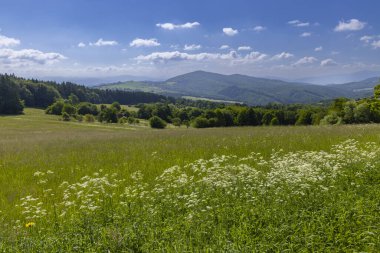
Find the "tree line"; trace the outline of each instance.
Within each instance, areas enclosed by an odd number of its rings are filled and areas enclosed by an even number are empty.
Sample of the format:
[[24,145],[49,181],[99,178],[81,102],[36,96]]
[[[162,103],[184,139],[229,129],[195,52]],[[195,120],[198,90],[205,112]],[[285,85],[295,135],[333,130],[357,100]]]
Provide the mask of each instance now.
[[164,128],[168,123],[178,126],[184,125],[188,127],[191,125],[196,128],[242,126],[281,125],[321,125],[368,123],[380,123],[380,84],[374,88],[374,97],[355,100],[344,98],[338,98],[328,103],[321,103],[313,105],[293,104],[288,105],[280,104],[269,104],[265,106],[250,107],[238,104],[230,105],[212,102],[207,104],[203,102],[197,107],[197,103],[193,101],[185,101],[181,99],[170,102],[148,103],[141,103],[137,105],[138,111],[129,111],[126,109],[122,109],[118,102],[114,102],[110,106],[102,105],[98,106],[87,102],[80,102],[77,96],[71,94],[67,100],[60,99],[47,108],[46,112],[50,114],[62,115],[64,120],[77,119],[82,121],[84,116],[86,121],[95,121],[111,123],[136,123],[141,119],[148,120],[151,126],[155,128]]
[[368,123],[380,123],[380,84],[374,88],[374,93],[373,97],[356,100],[345,98],[338,98],[333,100],[328,103],[321,103],[313,105],[293,104],[289,105],[279,104],[269,104],[265,106],[249,107],[245,105],[230,105],[220,104],[214,108],[202,108],[165,103],[143,104],[138,105],[139,109],[137,114],[138,118],[145,119],[149,119],[153,117],[157,117],[168,123],[178,126],[181,125],[192,126],[197,128],[218,127],[241,126],[280,125],[326,125],[345,124]]
[[103,90],[79,85],[69,82],[60,83],[49,81],[41,81],[34,79],[26,79],[17,77],[14,75],[0,74],[0,114],[18,114],[22,113],[24,106],[40,108],[45,108],[60,99],[68,99],[70,95],[74,95],[82,102],[97,103],[95,104],[105,103],[109,104],[115,101],[127,105],[141,103],[149,103],[170,100],[167,97],[151,93],[134,91],[114,90]]

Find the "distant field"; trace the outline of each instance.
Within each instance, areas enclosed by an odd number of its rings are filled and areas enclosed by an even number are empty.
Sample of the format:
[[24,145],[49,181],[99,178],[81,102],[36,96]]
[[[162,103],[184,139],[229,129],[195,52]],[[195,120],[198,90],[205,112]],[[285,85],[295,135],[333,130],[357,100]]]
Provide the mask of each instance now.
[[234,103],[242,104],[244,103],[237,101],[220,100],[207,98],[194,97],[190,96],[182,96],[182,98],[193,100],[201,100],[214,102],[229,103],[236,104]]
[[[121,105],[122,110],[123,109],[127,109],[128,111],[132,111],[136,112],[140,109],[138,108],[137,107],[132,105],[133,106],[129,105]],[[97,104],[98,109],[100,109],[101,104]],[[109,107],[111,104],[103,104]]]
[[[380,247],[380,166],[380,125],[309,126],[305,127],[248,127],[197,129],[175,128],[153,131],[149,127],[112,124],[65,122],[59,121],[57,116],[45,115],[41,109],[26,109],[23,116],[0,116],[0,252],[46,252],[50,251],[143,252],[225,251],[234,252],[281,252],[287,250],[291,252],[376,252]],[[138,174],[130,175],[140,170],[144,179]]]
[[149,84],[145,82],[131,81],[127,81],[129,82],[110,84],[104,85],[100,85],[99,88],[104,89],[117,89],[136,90],[146,92],[160,93],[164,92],[164,90]]

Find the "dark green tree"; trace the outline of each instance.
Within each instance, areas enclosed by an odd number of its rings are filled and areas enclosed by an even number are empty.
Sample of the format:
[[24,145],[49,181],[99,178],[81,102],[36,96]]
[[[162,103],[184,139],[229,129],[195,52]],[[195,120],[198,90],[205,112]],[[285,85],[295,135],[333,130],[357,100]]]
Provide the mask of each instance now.
[[79,98],[75,94],[71,93],[68,98],[69,102],[73,105],[78,105],[80,102]]
[[77,113],[81,115],[91,114],[95,116],[98,115],[99,111],[96,105],[92,104],[88,102],[82,102],[77,105]]
[[164,120],[157,116],[154,116],[149,119],[149,123],[151,127],[152,128],[161,129],[165,128],[167,124],[166,123]]
[[205,128],[210,127],[210,125],[209,120],[204,117],[200,116],[200,117],[195,118],[193,122],[193,127],[198,128]]
[[0,114],[21,114],[23,111],[24,106],[22,101],[20,100],[19,91],[19,86],[15,83],[11,81],[11,79],[7,76],[0,76]]
[[58,100],[51,105],[47,107],[48,108],[44,111],[48,114],[61,115],[63,110],[63,108],[65,104],[65,102],[61,99]]
[[69,115],[75,115],[76,113],[76,109],[72,104],[68,103],[64,103],[64,105],[62,109],[62,114],[65,113],[67,113]]
[[114,109],[119,112],[121,110],[121,106],[119,102],[116,101],[111,104],[111,109]]
[[100,122],[112,123],[116,123],[118,122],[117,111],[115,108],[107,108],[107,107],[101,111],[98,116],[99,123]]

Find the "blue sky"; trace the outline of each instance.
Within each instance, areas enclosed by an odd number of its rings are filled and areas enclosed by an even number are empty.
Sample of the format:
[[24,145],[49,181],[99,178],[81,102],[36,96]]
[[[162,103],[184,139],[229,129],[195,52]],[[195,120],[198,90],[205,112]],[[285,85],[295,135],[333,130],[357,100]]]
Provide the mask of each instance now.
[[264,0],[222,0],[184,1],[154,0],[148,1],[136,0],[0,0],[0,71],[30,77],[60,76],[65,77],[91,77],[136,76],[153,79],[163,79],[195,70],[202,70],[228,74],[236,73],[266,77],[276,77],[284,79],[300,79],[312,77],[320,77],[347,76],[357,72],[380,73],[380,1],[376,0]]

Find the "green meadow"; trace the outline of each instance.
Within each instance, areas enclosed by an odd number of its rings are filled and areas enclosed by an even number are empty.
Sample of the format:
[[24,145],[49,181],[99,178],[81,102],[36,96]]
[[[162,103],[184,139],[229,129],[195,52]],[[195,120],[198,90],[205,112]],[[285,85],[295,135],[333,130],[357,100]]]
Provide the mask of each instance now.
[[24,115],[0,117],[0,252],[379,252],[380,243],[380,125],[303,126],[243,127],[198,129],[169,127],[163,130],[152,130],[143,121],[138,125],[65,122],[59,120],[58,116],[46,115],[43,110],[26,108]]

